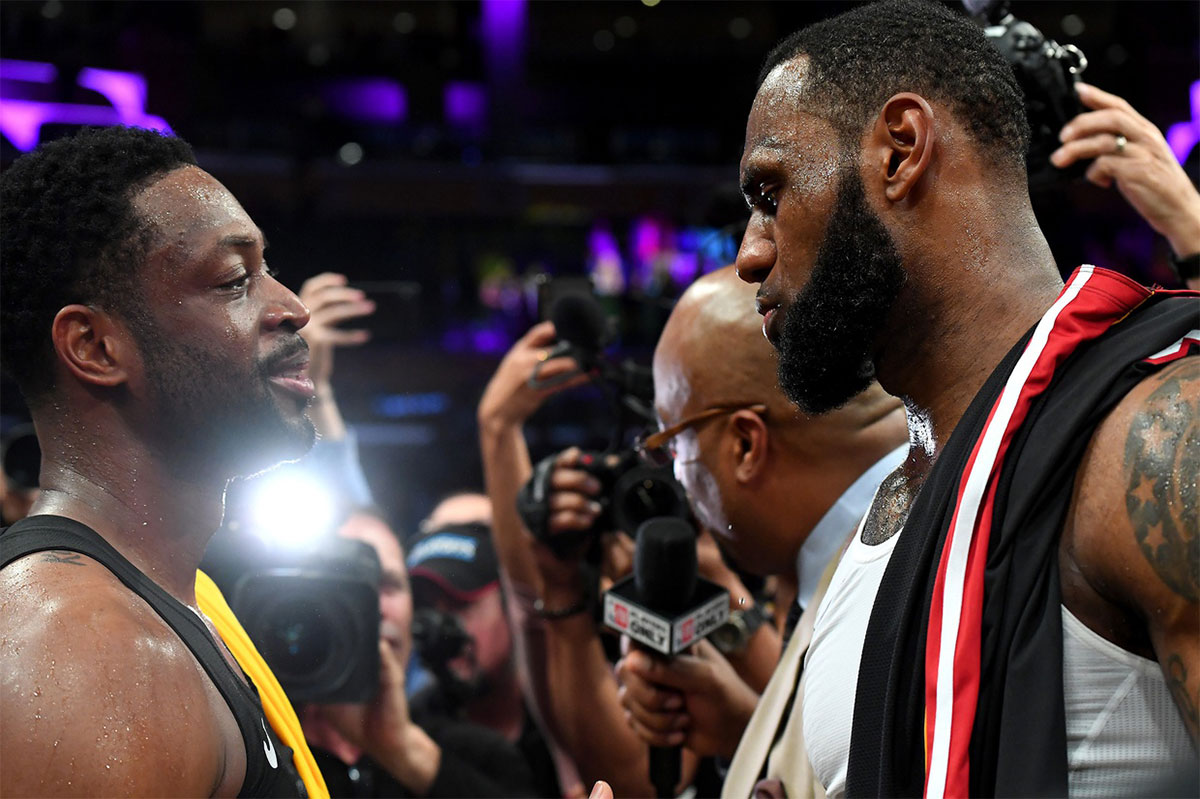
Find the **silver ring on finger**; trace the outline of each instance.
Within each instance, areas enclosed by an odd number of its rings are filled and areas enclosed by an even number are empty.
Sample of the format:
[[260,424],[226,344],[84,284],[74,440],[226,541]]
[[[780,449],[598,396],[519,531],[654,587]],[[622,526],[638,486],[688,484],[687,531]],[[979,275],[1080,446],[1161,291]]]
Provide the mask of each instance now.
[[1117,155],[1123,155],[1126,149],[1129,140],[1122,134],[1117,134],[1115,137],[1115,151]]

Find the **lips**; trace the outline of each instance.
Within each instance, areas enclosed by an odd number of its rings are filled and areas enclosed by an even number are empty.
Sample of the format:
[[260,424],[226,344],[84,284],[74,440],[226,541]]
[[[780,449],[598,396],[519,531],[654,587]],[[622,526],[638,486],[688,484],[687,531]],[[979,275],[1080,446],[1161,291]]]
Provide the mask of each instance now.
[[759,296],[756,300],[756,308],[759,314],[763,316],[763,332],[765,337],[774,345],[778,338],[778,333],[776,330],[775,320],[778,315],[779,306],[778,302],[766,299]]
[[307,347],[301,347],[293,355],[280,359],[276,359],[269,370],[269,381],[276,386],[307,401],[315,397],[315,387],[307,372],[309,361]]

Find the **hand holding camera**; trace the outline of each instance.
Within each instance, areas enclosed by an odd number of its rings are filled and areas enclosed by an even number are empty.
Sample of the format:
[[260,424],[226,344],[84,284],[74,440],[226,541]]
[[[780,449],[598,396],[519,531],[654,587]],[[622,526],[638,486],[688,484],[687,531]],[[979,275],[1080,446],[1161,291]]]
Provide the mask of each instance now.
[[303,282],[299,294],[300,299],[310,311],[310,322],[299,332],[308,344],[310,356],[309,375],[318,388],[328,387],[333,368],[333,349],[337,346],[355,346],[365,343],[370,337],[366,330],[341,329],[338,325],[349,320],[367,316],[374,312],[375,304],[359,289],[347,285],[346,275],[326,271]]
[[1060,136],[1062,144],[1050,157],[1056,167],[1065,168],[1074,163],[1091,160],[1084,177],[1097,186],[1108,188],[1114,184],[1124,197],[1155,231],[1164,236],[1177,256],[1188,256],[1200,251],[1200,196],[1157,127],[1139,113],[1123,98],[1087,84],[1079,83],[1077,87],[1079,98],[1090,111],[1080,114],[1063,127]]

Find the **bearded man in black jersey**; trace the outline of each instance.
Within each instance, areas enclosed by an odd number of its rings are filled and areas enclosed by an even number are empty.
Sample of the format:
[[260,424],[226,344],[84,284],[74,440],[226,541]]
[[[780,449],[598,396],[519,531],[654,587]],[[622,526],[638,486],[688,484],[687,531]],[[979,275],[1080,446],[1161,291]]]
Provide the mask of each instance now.
[[[306,453],[315,435],[304,411],[313,393],[300,333],[309,311],[266,267],[264,236],[227,189],[199,167],[185,142],[144,130],[110,127],[51,143],[18,160],[2,178],[2,359],[27,399],[42,447],[41,495],[27,519],[0,535],[0,672],[3,676],[0,791],[5,795],[304,795],[303,738],[294,754],[266,720],[258,697],[202,608],[196,567],[222,516],[227,481]],[[312,794],[325,790],[318,776],[307,778]]]

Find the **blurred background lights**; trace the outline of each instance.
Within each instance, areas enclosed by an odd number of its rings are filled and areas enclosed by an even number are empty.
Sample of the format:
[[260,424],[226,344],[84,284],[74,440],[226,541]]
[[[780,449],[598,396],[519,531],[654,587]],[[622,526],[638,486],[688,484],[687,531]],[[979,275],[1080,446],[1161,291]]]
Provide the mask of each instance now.
[[1067,14],[1061,21],[1061,27],[1065,35],[1072,37],[1076,37],[1082,34],[1086,27],[1084,22],[1081,17],[1075,14]]
[[638,27],[636,22],[631,16],[622,16],[614,20],[613,29],[617,36],[624,38],[630,38],[637,34]]
[[752,33],[753,27],[749,20],[744,17],[735,17],[730,21],[728,29],[731,36],[735,39],[740,40],[744,40]]
[[346,166],[354,166],[361,162],[363,157],[363,149],[357,142],[348,142],[338,149],[337,158],[340,163]]
[[272,16],[272,22],[278,29],[286,31],[291,29],[295,26],[297,19],[295,12],[291,9],[286,7],[281,7],[274,12]]
[[601,52],[607,52],[612,50],[615,44],[615,38],[612,32],[608,30],[598,30],[593,37],[593,43],[595,48]]
[[393,17],[392,24],[395,31],[402,34],[406,34],[410,33],[415,29],[416,19],[412,13],[408,12],[399,12]]
[[253,532],[268,544],[292,548],[301,548],[330,533],[337,517],[337,502],[326,484],[314,475],[286,468],[270,472],[245,483],[249,498],[249,518]]

